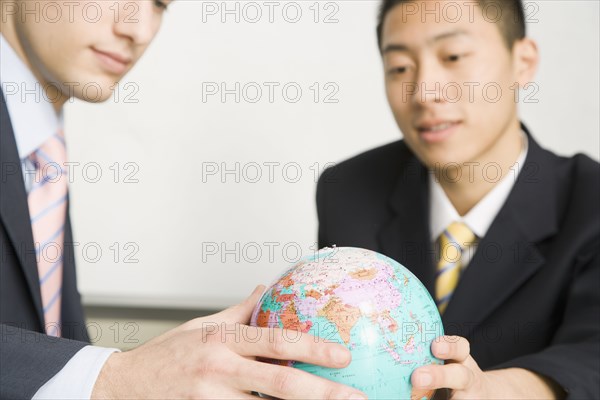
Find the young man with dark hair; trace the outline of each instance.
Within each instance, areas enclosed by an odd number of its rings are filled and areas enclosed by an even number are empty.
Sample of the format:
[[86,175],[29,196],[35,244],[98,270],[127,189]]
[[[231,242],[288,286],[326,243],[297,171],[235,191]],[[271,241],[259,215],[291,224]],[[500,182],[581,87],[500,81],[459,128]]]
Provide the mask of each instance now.
[[468,2],[383,0],[377,32],[384,66],[387,99],[404,139],[357,156],[325,171],[318,183],[319,245],[355,246],[369,248],[396,259],[415,273],[429,290],[440,310],[446,336],[432,344],[434,355],[447,361],[446,365],[421,367],[410,377],[418,394],[445,387],[451,398],[505,399],[516,398],[600,398],[600,289],[600,186],[600,165],[583,154],[562,158],[540,147],[526,127],[520,123],[514,95],[515,82],[520,88],[532,80],[538,63],[537,45],[526,36],[521,0]]
[[[0,337],[0,398],[82,399],[93,398],[241,398],[252,399],[251,390],[283,398],[363,398],[359,391],[292,368],[259,362],[255,357],[290,359],[339,368],[350,363],[350,351],[343,346],[304,335],[293,343],[284,341],[284,332],[245,326],[265,287],[261,285],[242,303],[214,315],[192,320],[130,351],[122,352],[90,345],[76,281],[73,250],[74,244],[69,218],[65,137],[62,132],[62,107],[72,96],[87,101],[85,88],[93,84],[99,94],[95,101],[104,101],[111,97],[113,87],[137,62],[158,32],[168,0],[86,1],[51,2],[24,0],[0,0],[0,79],[2,86],[0,97]],[[49,4],[53,14],[43,14]]]
[[[525,11],[521,0],[472,0],[463,2],[462,5],[467,7],[470,21],[474,18],[475,7],[477,6],[485,19],[489,22],[494,22],[498,24],[498,28],[505,42],[510,49],[515,42],[526,37],[526,32]],[[443,4],[440,2],[434,2],[429,5],[424,3],[420,4],[408,0],[394,0],[390,1],[383,1],[379,10],[378,21],[376,30],[377,34],[378,45],[381,50],[383,23],[385,18],[392,8],[400,4],[406,4],[405,15],[417,14],[422,17],[429,15],[452,21],[463,13],[464,9],[459,9],[459,2],[447,2]]]

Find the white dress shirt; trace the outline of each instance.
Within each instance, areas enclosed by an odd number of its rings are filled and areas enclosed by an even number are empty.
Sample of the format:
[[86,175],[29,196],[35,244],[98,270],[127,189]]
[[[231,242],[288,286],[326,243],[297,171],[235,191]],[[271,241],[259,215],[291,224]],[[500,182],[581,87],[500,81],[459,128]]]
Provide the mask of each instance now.
[[[522,131],[523,142],[522,150],[517,160],[510,169],[507,175],[502,178],[467,214],[461,217],[448,198],[442,187],[433,173],[429,173],[430,205],[429,203],[431,240],[434,245],[445,229],[453,222],[461,222],[467,225],[476,236],[476,240],[463,251],[461,258],[462,268],[466,268],[477,248],[478,240],[485,236],[490,226],[504,204],[511,191],[522,168],[527,155],[528,147],[527,135]],[[475,167],[475,173],[483,173],[484,166]]]
[[[27,193],[31,189],[34,167],[29,160],[28,156],[61,129],[63,124],[62,114],[58,115],[55,111],[53,105],[44,97],[43,88],[33,74],[19,57],[4,37],[0,33],[0,83],[9,114],[15,137],[18,152],[23,168],[23,172]],[[74,355],[60,371],[38,390],[32,399],[89,399],[98,375],[108,357],[117,350],[95,346],[86,346]]]

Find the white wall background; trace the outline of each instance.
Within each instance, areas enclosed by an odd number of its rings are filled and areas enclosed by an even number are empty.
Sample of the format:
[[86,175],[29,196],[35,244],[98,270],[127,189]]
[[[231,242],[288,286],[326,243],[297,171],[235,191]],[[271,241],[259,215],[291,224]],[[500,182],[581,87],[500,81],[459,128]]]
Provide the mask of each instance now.
[[[314,202],[316,175],[326,165],[400,137],[384,97],[382,70],[374,36],[377,1],[341,1],[317,3],[320,15],[316,16],[314,1],[278,2],[269,23],[269,8],[261,1],[257,2],[263,18],[252,24],[257,8],[240,3],[240,22],[231,14],[222,23],[223,2],[176,1],[168,12],[161,33],[134,71],[122,81],[118,98],[98,106],[76,102],[68,106],[65,119],[71,160],[81,163],[71,187],[72,215],[77,242],[79,285],[87,304],[219,308],[239,302],[259,283],[267,284],[292,261],[314,250],[317,224]],[[560,154],[586,153],[599,159],[599,2],[565,0],[532,2],[528,9],[530,35],[538,41],[542,58],[538,79],[538,104],[523,104],[522,115],[539,141]],[[222,102],[220,94],[203,98],[207,88],[223,82],[230,88],[254,82],[262,88],[262,97],[255,103],[250,102],[257,94],[251,83],[237,104],[232,93]],[[289,82],[303,92],[296,104],[289,101],[296,93],[291,86],[285,99],[282,89]],[[239,183],[233,173],[222,175],[223,169],[233,169],[239,164]],[[303,14],[297,24],[285,21],[295,17],[298,6]],[[265,82],[275,82],[272,103]],[[335,92],[337,103],[326,103],[324,97]],[[212,168],[218,168],[216,175],[204,175]],[[93,184],[98,168],[103,175]],[[234,9],[236,2],[228,1],[227,9]],[[315,102],[316,83],[321,97]],[[326,16],[338,22],[323,23]]]

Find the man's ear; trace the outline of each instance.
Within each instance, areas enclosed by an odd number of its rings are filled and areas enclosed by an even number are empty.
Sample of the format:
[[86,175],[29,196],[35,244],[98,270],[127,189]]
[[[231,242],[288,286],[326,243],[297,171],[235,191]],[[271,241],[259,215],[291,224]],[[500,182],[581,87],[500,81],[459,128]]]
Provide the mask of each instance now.
[[539,62],[539,54],[536,42],[529,38],[525,38],[516,42],[513,46],[513,66],[516,80],[519,84],[520,88],[528,83],[533,81]]

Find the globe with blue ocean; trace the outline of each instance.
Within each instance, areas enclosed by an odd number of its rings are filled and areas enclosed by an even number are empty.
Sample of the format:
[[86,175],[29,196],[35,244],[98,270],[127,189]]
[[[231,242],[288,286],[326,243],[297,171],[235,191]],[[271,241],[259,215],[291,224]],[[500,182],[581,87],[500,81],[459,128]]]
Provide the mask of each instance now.
[[361,390],[372,399],[428,399],[434,392],[413,392],[409,377],[418,366],[443,363],[431,353],[431,341],[444,334],[441,319],[434,301],[425,287],[409,270],[394,260],[371,250],[348,247],[323,248],[289,268],[268,287],[255,308],[251,320],[252,326],[271,327],[294,330],[320,337],[328,341],[345,345],[352,352],[352,361],[346,368],[333,369],[290,360],[285,362],[273,360],[268,361],[299,369]]

